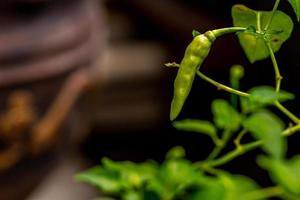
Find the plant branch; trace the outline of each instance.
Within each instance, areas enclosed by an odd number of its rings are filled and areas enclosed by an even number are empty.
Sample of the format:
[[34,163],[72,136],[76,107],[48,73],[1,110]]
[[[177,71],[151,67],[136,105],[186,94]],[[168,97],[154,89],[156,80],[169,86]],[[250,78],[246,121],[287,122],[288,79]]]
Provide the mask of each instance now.
[[279,92],[281,84],[282,77],[280,73],[278,65],[275,57],[274,52],[271,46],[271,43],[270,42],[266,42],[266,44],[268,48],[274,69],[275,75],[276,87],[276,91]]
[[[270,42],[266,42],[266,44],[268,48],[272,62],[275,74],[276,90],[276,92],[279,92],[280,90],[281,83],[282,77],[280,73],[279,67],[275,57],[273,49],[272,50]],[[279,101],[275,101],[274,104],[280,111],[290,118],[293,122],[298,123],[300,123],[300,119],[291,112],[284,107]]]
[[231,136],[232,136],[232,132],[231,131],[227,129],[228,130],[224,130],[222,137],[222,139],[218,142],[220,142],[218,146],[217,144],[215,147],[208,157],[207,160],[212,160],[217,157],[224,148],[228,142]]
[[279,186],[275,186],[273,187],[265,188],[251,192],[245,195],[245,199],[265,199],[267,198],[281,196],[283,193],[284,195],[284,189]]
[[[258,140],[256,141],[241,145],[237,147],[233,150],[229,152],[221,157],[215,160],[209,161],[205,161],[209,166],[214,167],[226,164],[227,163],[239,156],[245,154],[245,153],[254,149],[262,145],[263,143],[263,141],[262,140]],[[290,136],[291,135],[300,130],[300,124],[297,124],[297,125],[290,127],[286,129],[281,133],[282,137]]]
[[298,124],[300,123],[300,119],[296,116],[290,111],[283,106],[279,101],[275,101],[274,104],[279,110],[291,119],[294,123]]
[[234,138],[234,143],[238,149],[239,148],[241,147],[241,143],[240,143],[242,138],[247,132],[246,128],[245,130],[244,128],[238,135],[236,138],[235,140]]
[[270,25],[272,22],[274,15],[277,10],[278,6],[280,2],[280,0],[276,0],[275,4],[274,5],[272,11],[271,16],[268,21],[268,22],[265,27],[264,31],[267,31],[269,29]]
[[247,30],[247,28],[243,27],[225,27],[227,28],[223,28],[212,30],[212,32],[216,38],[217,37],[227,34],[232,33],[234,33]]
[[217,82],[210,78],[205,75],[199,71],[197,71],[197,75],[204,80],[210,83],[218,88],[218,89],[227,91],[228,92],[241,96],[245,97],[249,97],[250,95],[250,94],[234,89],[230,87]]

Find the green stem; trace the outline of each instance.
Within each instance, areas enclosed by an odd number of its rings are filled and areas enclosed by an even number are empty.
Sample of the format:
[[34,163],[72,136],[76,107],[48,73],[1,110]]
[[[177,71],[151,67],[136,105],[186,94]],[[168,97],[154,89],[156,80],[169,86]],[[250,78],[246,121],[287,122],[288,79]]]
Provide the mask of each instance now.
[[279,186],[273,186],[275,187],[271,187],[258,190],[251,192],[245,195],[245,199],[264,199],[273,197],[282,196],[280,195],[284,194],[284,190]]
[[[223,156],[215,160],[210,161],[206,161],[209,166],[214,167],[226,164],[227,163],[239,156],[245,154],[245,153],[254,149],[262,145],[263,143],[263,141],[261,140],[257,140],[259,141],[256,141],[241,145],[233,150],[229,152]],[[281,134],[284,137],[289,136],[300,130],[300,124],[297,124],[297,125],[290,127],[284,130]]]
[[275,101],[274,105],[283,113],[290,118],[293,122],[297,124],[300,123],[300,119],[287,109],[278,101]]
[[[222,84],[208,77],[199,71],[197,71],[197,75],[204,80],[210,83],[215,86],[219,89],[235,94],[244,97],[250,97],[250,94],[245,92],[243,92],[239,90],[237,90]],[[281,104],[277,101],[275,101],[274,104],[279,110],[287,116],[294,122],[298,124],[299,122],[300,124],[300,119],[287,109]],[[279,86],[280,88],[280,83]]]
[[240,31],[244,31],[248,28],[242,27],[227,27],[225,28],[224,28],[212,30],[212,34],[213,33],[215,37],[218,37],[226,34],[240,32]]
[[273,19],[275,13],[277,9],[280,2],[280,0],[276,0],[275,4],[274,5],[272,10],[271,17],[269,19],[267,24],[266,25],[264,30],[267,31],[268,30],[271,23]]
[[231,93],[241,96],[245,97],[249,97],[250,95],[250,94],[237,90],[222,84],[217,82],[210,78],[205,75],[199,71],[197,71],[197,75],[204,80],[210,83],[215,86],[219,89],[224,90]]
[[247,133],[247,130],[245,129],[243,129],[238,135],[234,141],[234,143],[238,149],[239,148],[243,145],[241,145],[241,140],[243,136]]
[[254,142],[253,142],[240,146],[240,148],[237,148],[221,157],[221,158],[215,160],[209,161],[208,160],[208,165],[212,167],[214,167],[226,164],[227,163],[237,157],[244,154],[245,153],[258,147],[264,142],[260,141],[256,141]]
[[[268,48],[272,62],[275,74],[276,90],[276,92],[279,92],[280,90],[282,77],[280,73],[279,67],[275,56],[272,48],[270,42],[266,42],[266,44]],[[274,104],[279,110],[287,116],[294,122],[296,123],[300,123],[300,119],[287,109],[281,104],[280,103],[279,101],[275,101]]]
[[228,142],[232,134],[233,133],[229,130],[225,130],[222,136],[222,138],[218,146],[217,144],[215,147],[208,157],[207,160],[211,160],[217,157],[224,148]]
[[276,91],[279,92],[281,84],[282,76],[281,76],[277,62],[272,48],[270,42],[266,42],[266,44],[268,48],[274,69],[275,75],[276,87]]
[[294,126],[288,128],[282,132],[282,135],[286,137],[291,135],[300,130],[300,124],[298,124]]

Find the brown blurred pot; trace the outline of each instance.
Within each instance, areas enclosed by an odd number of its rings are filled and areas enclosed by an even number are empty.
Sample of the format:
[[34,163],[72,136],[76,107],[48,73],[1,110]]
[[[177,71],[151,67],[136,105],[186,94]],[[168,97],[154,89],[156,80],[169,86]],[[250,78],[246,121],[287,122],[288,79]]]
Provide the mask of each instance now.
[[66,149],[65,142],[68,128],[64,124],[68,114],[73,108],[76,101],[85,89],[96,81],[96,76],[99,58],[105,39],[105,32],[99,7],[95,0],[80,0],[66,3],[58,1],[29,17],[19,17],[13,13],[4,13],[1,18],[0,43],[0,173],[0,200],[7,200],[23,199],[43,177],[54,162],[57,153],[63,144]]

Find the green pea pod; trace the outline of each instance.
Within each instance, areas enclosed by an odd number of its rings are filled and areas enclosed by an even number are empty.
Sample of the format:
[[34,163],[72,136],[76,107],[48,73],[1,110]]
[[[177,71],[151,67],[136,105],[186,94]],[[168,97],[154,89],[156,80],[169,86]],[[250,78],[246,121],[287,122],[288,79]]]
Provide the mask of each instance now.
[[197,71],[209,53],[212,44],[216,38],[212,32],[208,31],[206,33],[196,36],[193,40],[188,46],[185,52],[184,58],[182,59],[174,84],[174,94],[173,99],[171,105],[170,119],[173,120],[178,116],[191,89]]
[[172,121],[178,116],[181,111],[185,101],[190,92],[197,71],[209,53],[212,45],[216,38],[227,33],[230,33],[240,31],[244,31],[246,28],[236,27],[230,27],[232,28],[216,29],[218,30],[208,31],[203,34],[198,35],[194,37],[193,41],[187,47],[183,58],[181,62],[174,84],[174,94],[173,99],[171,104],[170,119]]

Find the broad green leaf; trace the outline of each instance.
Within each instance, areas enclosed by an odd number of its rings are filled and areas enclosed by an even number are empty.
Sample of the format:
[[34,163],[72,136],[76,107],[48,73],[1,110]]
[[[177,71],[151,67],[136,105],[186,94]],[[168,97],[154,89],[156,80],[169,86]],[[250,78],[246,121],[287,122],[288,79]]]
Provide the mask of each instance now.
[[280,11],[275,12],[271,23],[268,30],[264,30],[271,16],[271,11],[259,11],[253,10],[243,5],[234,5],[232,8],[232,12],[233,22],[234,26],[249,28],[250,27],[255,27],[256,33],[252,33],[252,31],[248,31],[244,32],[238,34],[239,41],[247,57],[251,63],[260,60],[267,58],[269,56],[269,52],[267,47],[265,43],[265,39],[269,41],[274,52],[277,52],[285,41],[289,38],[292,32],[293,28],[293,23],[290,17],[284,13]]
[[282,158],[285,154],[286,149],[285,142],[284,138],[280,135],[283,130],[283,125],[282,121],[273,114],[269,112],[265,111],[262,112],[259,112],[255,113],[245,120],[243,123],[244,128],[248,130],[253,136],[255,138],[263,141],[263,145],[262,147],[264,151],[273,157],[277,159],[278,159]]
[[238,130],[241,122],[241,117],[237,111],[225,100],[219,99],[217,99],[212,102],[212,111],[214,115],[214,121],[217,127],[221,128],[222,129],[228,129],[234,131]]
[[300,0],[288,0],[291,5],[292,6],[297,17],[298,23],[300,20]]
[[211,200],[226,200],[226,191],[223,185],[219,182],[216,181],[214,182],[209,183],[200,190],[194,193],[188,200]]
[[288,100],[294,99],[294,95],[285,91],[276,92],[275,89],[269,86],[258,86],[260,87],[255,87],[250,90],[249,92],[251,96],[250,95],[250,99],[253,103],[262,104],[260,105],[272,104],[276,101],[282,102]]
[[184,119],[186,120],[177,121],[173,122],[173,125],[176,129],[184,131],[196,132],[209,135],[212,136],[216,135],[217,131],[213,124],[211,122],[207,121],[200,120],[194,119]]
[[203,174],[198,170],[194,167],[190,161],[181,159],[175,160],[168,160],[163,163],[159,171],[159,175],[157,177],[156,182],[149,182],[148,188],[158,192],[162,197],[162,199],[177,199],[174,197],[183,195],[189,188],[193,188],[200,184],[203,180]]
[[185,152],[184,148],[180,146],[176,146],[169,150],[166,156],[166,159],[170,160],[173,159],[177,159],[184,158],[185,156]]
[[222,173],[223,174],[219,174],[217,178],[216,178],[206,182],[208,183],[201,189],[194,194],[189,200],[211,199],[216,200],[263,200],[260,198],[249,198],[251,197],[246,194],[256,190],[260,187],[251,179],[244,176],[237,175],[233,175]]
[[252,179],[251,179],[245,176],[239,175],[224,174],[226,173],[219,175],[219,178],[224,187],[226,191],[226,200],[261,200],[261,198],[256,198],[254,199],[247,196],[247,193],[250,193],[260,188],[259,187]]
[[300,157],[299,155],[287,161],[283,160],[277,160],[264,157],[259,157],[258,162],[262,167],[268,170],[271,177],[274,182],[280,185],[293,195],[296,195],[296,197],[300,198]]

